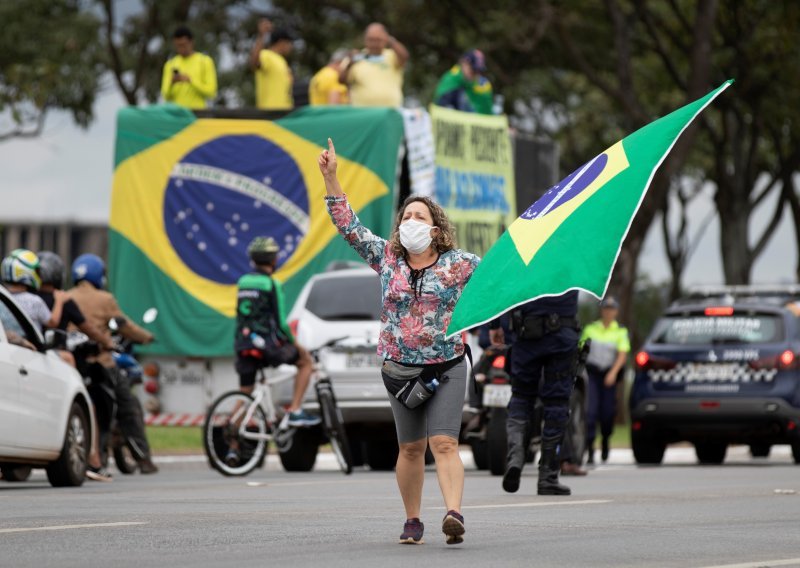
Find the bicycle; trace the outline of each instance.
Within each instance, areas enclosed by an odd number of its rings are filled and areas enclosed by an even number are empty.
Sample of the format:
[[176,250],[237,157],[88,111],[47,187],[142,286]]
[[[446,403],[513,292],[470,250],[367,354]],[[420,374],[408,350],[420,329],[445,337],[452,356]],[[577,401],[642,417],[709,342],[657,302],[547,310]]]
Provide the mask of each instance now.
[[[269,441],[273,442],[280,454],[290,452],[296,437],[302,432],[312,432],[312,428],[302,427],[295,428],[288,425],[288,413],[280,414],[273,401],[271,387],[290,377],[269,381],[261,368],[258,372],[256,388],[251,396],[239,391],[232,391],[222,394],[211,406],[203,427],[204,449],[212,467],[226,476],[244,476],[263,465],[267,455]],[[340,410],[337,405],[331,381],[320,360],[319,353],[343,340],[339,337],[310,352],[313,362],[311,381],[315,389],[322,420],[321,425],[323,433],[330,443],[340,468],[344,474],[351,474],[353,462]],[[236,450],[237,461],[230,463],[226,460],[232,448]],[[306,468],[300,467],[296,469],[311,469],[313,461]]]

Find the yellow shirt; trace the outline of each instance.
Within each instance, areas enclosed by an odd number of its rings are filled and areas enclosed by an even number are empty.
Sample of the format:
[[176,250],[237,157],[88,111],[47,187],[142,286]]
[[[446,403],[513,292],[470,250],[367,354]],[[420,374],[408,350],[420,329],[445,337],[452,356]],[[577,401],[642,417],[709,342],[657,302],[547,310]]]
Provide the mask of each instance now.
[[339,73],[333,68],[329,66],[325,66],[312,77],[309,86],[309,99],[310,105],[325,105],[330,104],[329,99],[331,93],[338,92],[340,95],[339,104],[348,104],[347,87],[339,82]]
[[376,106],[401,107],[403,100],[402,90],[403,80],[403,69],[399,67],[396,53],[390,49],[384,49],[382,54],[378,56],[367,56],[362,60],[355,63],[350,67],[348,74],[348,81],[350,89],[350,98],[353,106]]
[[284,57],[272,50],[264,49],[259,54],[260,67],[255,72],[256,96],[256,105],[258,109],[275,110],[289,110],[293,108],[292,88],[293,78],[289,67]]
[[[164,100],[192,109],[198,109],[205,108],[208,100],[217,96],[217,77],[214,63],[210,56],[194,51],[188,58],[178,55],[168,60],[163,67],[161,92]],[[175,68],[180,73],[189,77],[190,82],[172,82],[172,78]]]

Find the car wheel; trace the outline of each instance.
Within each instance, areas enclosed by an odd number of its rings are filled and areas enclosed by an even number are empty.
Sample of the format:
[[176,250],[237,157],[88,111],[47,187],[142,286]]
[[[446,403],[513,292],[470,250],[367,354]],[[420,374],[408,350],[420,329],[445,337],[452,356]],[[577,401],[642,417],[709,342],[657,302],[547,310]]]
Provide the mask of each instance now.
[[27,480],[31,474],[33,468],[29,466],[13,466],[9,465],[7,466],[0,466],[0,471],[4,480],[11,482],[22,482]]
[[488,446],[486,440],[470,439],[469,443],[472,451],[473,459],[478,470],[488,470]]
[[313,469],[318,453],[321,432],[319,427],[313,427],[311,428],[298,428],[294,430],[291,444],[289,444],[287,449],[279,452],[279,456],[284,469],[289,472],[307,472]]
[[697,442],[695,445],[695,451],[700,464],[713,465],[721,465],[724,461],[727,450],[727,444],[715,442]]
[[486,438],[487,448],[488,466],[491,474],[496,476],[503,475],[505,471],[508,451],[507,446],[506,421],[507,417],[507,410],[503,408],[492,408],[490,416],[487,425],[487,433]]
[[396,464],[399,449],[396,440],[369,440],[366,444],[366,459],[367,463],[372,470],[381,471],[389,471],[393,470]]
[[87,425],[88,423],[85,412],[78,403],[74,402],[68,416],[66,431],[62,448],[59,458],[47,466],[46,471],[48,479],[53,487],[72,486],[80,486],[84,482],[90,443],[90,433]]
[[755,458],[766,458],[770,455],[771,446],[770,444],[762,443],[755,444],[750,444],[750,450],[751,456]]
[[631,429],[631,443],[634,456],[636,463],[642,465],[661,465],[666,448],[666,444],[656,432],[650,431],[642,428],[638,430]]

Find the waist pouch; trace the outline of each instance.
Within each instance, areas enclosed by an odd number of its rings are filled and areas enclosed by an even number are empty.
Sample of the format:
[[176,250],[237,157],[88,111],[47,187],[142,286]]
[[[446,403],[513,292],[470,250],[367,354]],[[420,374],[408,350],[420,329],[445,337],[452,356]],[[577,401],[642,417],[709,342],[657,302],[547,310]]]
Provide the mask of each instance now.
[[449,379],[444,374],[465,359],[463,355],[451,361],[429,365],[406,365],[388,359],[384,361],[381,370],[382,377],[387,392],[407,408],[414,409],[426,403],[435,393],[435,388],[430,388],[429,383],[434,379],[444,382]]

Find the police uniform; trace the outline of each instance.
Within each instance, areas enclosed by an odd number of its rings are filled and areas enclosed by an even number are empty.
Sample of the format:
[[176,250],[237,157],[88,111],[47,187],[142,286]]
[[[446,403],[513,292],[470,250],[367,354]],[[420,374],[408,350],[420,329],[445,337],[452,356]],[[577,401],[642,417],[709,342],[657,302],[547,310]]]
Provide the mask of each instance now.
[[537,397],[542,400],[544,420],[538,487],[538,494],[570,494],[569,488],[558,483],[560,464],[559,449],[569,418],[569,403],[574,385],[578,348],[579,330],[577,318],[578,291],[571,291],[557,297],[543,298],[521,306],[511,317],[517,336],[511,349],[512,396],[508,406],[507,432],[508,440],[508,461],[502,485],[506,491],[515,492],[519,486],[519,480],[525,457],[525,436],[529,421],[533,416]]
[[616,383],[609,387],[604,384],[605,377],[612,368],[619,353],[630,353],[630,343],[627,329],[614,320],[606,327],[600,319],[586,326],[581,336],[581,342],[591,339],[591,348],[586,364],[588,379],[587,432],[587,446],[589,450],[589,461],[593,464],[593,446],[596,433],[596,425],[599,419],[602,438],[602,452],[603,460],[607,460],[609,439],[613,431],[613,425],[616,408]]

